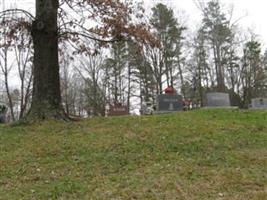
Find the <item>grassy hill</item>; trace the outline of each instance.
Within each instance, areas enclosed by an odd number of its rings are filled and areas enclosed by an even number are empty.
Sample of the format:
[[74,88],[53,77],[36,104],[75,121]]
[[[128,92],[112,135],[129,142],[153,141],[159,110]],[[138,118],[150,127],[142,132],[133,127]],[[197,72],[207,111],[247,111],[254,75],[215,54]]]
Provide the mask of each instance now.
[[201,110],[198,111],[165,115],[141,117],[123,117],[90,119],[79,122],[68,123],[51,121],[33,125],[12,127],[4,125],[0,126],[0,200],[23,199],[27,200],[34,199],[117,199],[151,199],[220,200],[266,200],[267,192],[267,112],[228,110]]

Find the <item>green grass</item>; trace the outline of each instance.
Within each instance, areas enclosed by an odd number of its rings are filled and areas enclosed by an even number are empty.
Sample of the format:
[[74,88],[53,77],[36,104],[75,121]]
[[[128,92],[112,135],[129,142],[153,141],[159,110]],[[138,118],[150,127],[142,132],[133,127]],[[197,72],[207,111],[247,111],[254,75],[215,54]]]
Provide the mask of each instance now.
[[267,196],[267,112],[255,111],[223,110],[200,110],[198,111],[165,115],[141,117],[129,117],[99,118],[70,123],[51,121],[32,125],[11,127],[6,125],[0,125],[0,200],[23,199],[27,200],[58,199],[112,199],[116,200],[135,199],[163,199],[170,200],[174,199],[217,200],[265,200]]

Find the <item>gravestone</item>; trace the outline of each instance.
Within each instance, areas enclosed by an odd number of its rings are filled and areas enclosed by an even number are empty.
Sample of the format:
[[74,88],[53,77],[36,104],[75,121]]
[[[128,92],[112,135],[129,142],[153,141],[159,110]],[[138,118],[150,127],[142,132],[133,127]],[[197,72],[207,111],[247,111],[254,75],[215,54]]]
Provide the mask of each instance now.
[[157,97],[157,112],[173,112],[182,111],[183,109],[183,100],[182,96],[174,94],[162,94]]
[[224,93],[214,92],[212,93],[207,93],[206,96],[206,107],[231,107],[230,98],[230,97],[228,93]]
[[119,105],[113,105],[115,106],[110,106],[108,114],[108,116],[118,116],[129,115],[128,107],[127,106]]
[[253,100],[252,98],[251,108],[254,109],[267,109],[267,98],[254,98]]
[[0,124],[5,123],[6,122],[6,118],[5,114],[0,114]]
[[7,107],[3,105],[0,105],[0,124],[3,123],[7,122],[6,121],[6,117]]

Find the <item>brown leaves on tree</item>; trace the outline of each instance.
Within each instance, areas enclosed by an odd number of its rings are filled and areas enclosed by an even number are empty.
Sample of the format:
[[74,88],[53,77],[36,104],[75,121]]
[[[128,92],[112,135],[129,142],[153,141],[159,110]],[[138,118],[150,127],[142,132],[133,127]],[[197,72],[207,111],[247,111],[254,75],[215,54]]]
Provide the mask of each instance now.
[[[134,4],[133,1],[127,1],[123,3],[119,0],[86,0],[82,1],[78,0],[64,0],[62,3],[62,10],[66,5],[72,12],[62,12],[60,18],[66,22],[60,25],[62,36],[68,35],[72,42],[81,42],[83,37],[86,37],[98,41],[99,45],[104,46],[109,42],[124,40],[133,40],[141,44],[147,44],[153,46],[159,46],[159,42],[150,31],[148,25],[141,21],[144,16],[144,10],[141,4]],[[87,48],[81,45],[81,51]],[[71,13],[75,13],[75,17],[71,17]]]
[[[144,10],[141,4],[135,3],[130,0],[123,2],[119,0],[61,0],[59,11],[58,10],[59,22],[58,29],[60,42],[67,41],[71,42],[74,47],[76,53],[80,53],[88,51],[92,52],[91,47],[84,45],[84,40],[89,38],[90,39],[98,42],[98,47],[104,47],[109,45],[107,43],[122,40],[132,40],[142,45],[144,44],[154,46],[159,46],[159,41],[154,37],[146,23],[142,22],[142,18],[144,17]],[[0,24],[1,28],[0,32],[8,38],[9,43],[4,45],[10,45],[12,40],[16,40],[16,33],[21,31],[30,36],[32,23],[33,18],[29,20],[30,13],[19,9],[15,9],[4,13],[4,15],[0,15]],[[21,17],[24,13],[25,17]]]
[[17,18],[13,17],[11,18],[2,19],[0,22],[0,33],[2,38],[4,38],[4,39],[0,41],[0,49],[1,47],[5,47],[7,48],[16,43],[16,41],[18,41],[22,35],[25,35],[26,37],[30,37],[31,23],[24,18],[23,17]]

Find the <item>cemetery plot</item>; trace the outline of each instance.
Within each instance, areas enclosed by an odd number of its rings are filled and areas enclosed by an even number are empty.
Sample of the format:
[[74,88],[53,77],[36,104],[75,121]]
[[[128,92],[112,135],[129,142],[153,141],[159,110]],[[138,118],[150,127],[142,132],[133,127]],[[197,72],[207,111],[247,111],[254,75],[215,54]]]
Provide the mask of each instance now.
[[231,107],[230,97],[228,93],[223,93],[216,92],[212,93],[207,93],[206,96],[206,107]]
[[114,105],[109,107],[108,116],[118,116],[129,115],[129,110],[127,106],[119,105]]
[[236,112],[232,110],[215,110],[198,110],[194,112],[171,114],[146,117],[127,117],[104,119],[95,118],[83,120],[79,122],[49,121],[41,123],[33,123],[26,126],[6,126],[0,125],[1,150],[0,157],[0,200],[35,199],[68,199],[72,200],[81,199],[162,199],[241,200],[266,200],[266,155],[267,135],[266,112],[257,111],[243,112]]
[[183,100],[182,96],[173,94],[161,94],[163,95],[159,95],[157,99],[157,112],[171,112],[182,111],[183,109]]
[[5,123],[6,122],[6,118],[7,108],[5,105],[0,105],[0,123]]
[[251,108],[254,109],[267,109],[267,98],[254,98],[253,100],[252,98]]

